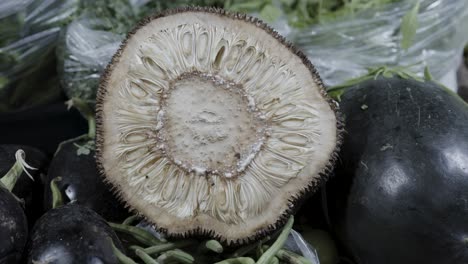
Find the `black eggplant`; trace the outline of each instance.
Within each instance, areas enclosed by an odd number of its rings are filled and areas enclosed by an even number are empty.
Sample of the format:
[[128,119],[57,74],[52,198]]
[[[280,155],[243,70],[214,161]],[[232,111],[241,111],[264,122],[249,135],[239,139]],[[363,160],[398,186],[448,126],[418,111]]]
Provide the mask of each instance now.
[[0,264],[12,264],[19,263],[28,237],[28,231],[27,220],[23,210],[20,204],[10,191],[5,188],[0,186]]
[[341,96],[341,109],[345,116],[345,137],[335,175],[328,185],[328,203],[330,218],[340,240],[359,264],[410,264],[421,263],[430,264],[451,263],[455,264],[468,263],[468,105],[457,95],[433,82],[394,77],[388,78],[380,77],[356,84],[346,89]]
[[61,181],[57,182],[58,187],[66,201],[89,207],[106,219],[110,221],[120,221],[130,215],[123,205],[111,191],[111,186],[103,181],[104,178],[99,174],[95,159],[95,149],[94,145],[95,129],[95,123],[94,114],[85,102],[78,99],[71,99],[68,104],[79,109],[88,122],[88,133],[79,137],[62,142],[59,146],[51,162],[45,182],[44,197],[44,204],[45,208],[51,208],[52,202],[52,194],[49,186],[51,181],[57,177],[61,177]]
[[24,151],[26,158],[26,163],[36,170],[27,170],[32,177],[32,179],[23,171],[18,178],[16,183],[12,189],[12,193],[24,201],[25,212],[27,216],[30,227],[43,213],[43,208],[42,204],[43,196],[42,176],[46,174],[46,170],[49,160],[48,156],[40,150],[32,147],[20,145],[0,145],[0,175],[5,175],[15,163],[15,153],[20,149]]
[[57,184],[66,202],[70,202],[89,207],[95,211],[107,220],[112,221],[118,221],[128,217],[128,212],[111,191],[111,187],[103,181],[103,177],[99,175],[94,156],[94,150],[90,145],[89,153],[83,154],[79,154],[79,146],[84,146],[90,141],[86,138],[63,143],[51,162],[45,182],[44,206],[50,209],[52,205],[52,193],[48,187],[51,180],[57,177],[63,178]]
[[103,264],[118,264],[119,262],[114,252],[113,245],[121,250],[123,249],[120,241],[110,226],[97,213],[86,207],[74,204],[69,204],[52,209],[40,218],[37,222],[32,231],[28,247],[28,264],[94,264],[98,263]]

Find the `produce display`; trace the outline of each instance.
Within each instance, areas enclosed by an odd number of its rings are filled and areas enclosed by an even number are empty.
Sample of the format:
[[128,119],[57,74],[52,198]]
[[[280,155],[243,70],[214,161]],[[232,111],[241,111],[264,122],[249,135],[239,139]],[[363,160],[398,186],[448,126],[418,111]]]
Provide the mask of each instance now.
[[447,83],[446,74],[458,67],[459,94],[466,97],[468,57],[468,2],[461,0],[252,0],[114,0],[5,0],[0,3],[0,264],[312,264],[361,264],[468,263],[468,104]]

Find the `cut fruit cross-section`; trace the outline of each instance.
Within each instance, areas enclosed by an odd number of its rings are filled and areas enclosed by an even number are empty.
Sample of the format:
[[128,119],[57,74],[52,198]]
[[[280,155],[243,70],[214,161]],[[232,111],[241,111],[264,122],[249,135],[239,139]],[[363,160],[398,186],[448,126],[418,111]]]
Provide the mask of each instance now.
[[184,8],[170,11],[148,18],[129,34],[104,74],[98,94],[97,116],[98,120],[97,159],[102,172],[125,202],[162,230],[173,236],[208,235],[228,244],[241,244],[258,238],[272,232],[282,224],[294,210],[295,205],[321,182],[332,165],[340,139],[340,122],[335,104],[327,96],[317,73],[306,57],[270,28],[257,19],[216,9],[196,8]]

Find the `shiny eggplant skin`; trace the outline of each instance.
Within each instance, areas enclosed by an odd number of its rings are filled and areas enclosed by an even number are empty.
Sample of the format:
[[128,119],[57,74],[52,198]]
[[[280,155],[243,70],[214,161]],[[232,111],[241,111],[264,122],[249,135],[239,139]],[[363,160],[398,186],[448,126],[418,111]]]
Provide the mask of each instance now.
[[455,264],[468,263],[468,105],[455,94],[432,82],[383,77],[348,87],[341,97],[340,107],[345,116],[345,135],[338,165],[327,187],[329,215],[337,235],[347,250],[359,264],[411,264],[418,263],[433,264],[448,263]]
[[108,224],[98,214],[86,207],[74,204],[68,204],[49,211],[39,219],[31,233],[28,249],[28,264],[93,264],[97,263],[108,264],[118,264],[119,262],[113,252],[112,246],[112,242],[122,250],[121,242]]
[[12,193],[24,201],[24,206],[29,225],[30,228],[32,225],[44,212],[42,201],[43,199],[43,180],[42,176],[46,175],[46,171],[49,163],[49,157],[42,151],[33,147],[22,145],[3,144],[5,145],[0,145],[0,175],[5,175],[16,162],[15,153],[20,149],[25,151],[26,163],[37,170],[28,170],[34,180],[32,180],[24,171],[21,175],[13,188]]
[[28,236],[28,232],[27,219],[21,206],[11,192],[0,186],[0,264],[12,264],[19,263],[22,257],[22,255]]
[[89,154],[84,154],[78,155],[77,150],[77,145],[85,145],[87,140],[74,140],[70,142],[63,143],[55,155],[51,162],[45,182],[44,195],[44,207],[50,209],[52,205],[52,194],[49,186],[51,181],[58,176],[63,179],[56,183],[66,201],[89,207],[106,219],[110,221],[119,221],[124,219],[129,215],[128,211],[118,199],[111,191],[110,185],[104,182],[104,178],[99,174],[96,163],[94,150],[91,150]]

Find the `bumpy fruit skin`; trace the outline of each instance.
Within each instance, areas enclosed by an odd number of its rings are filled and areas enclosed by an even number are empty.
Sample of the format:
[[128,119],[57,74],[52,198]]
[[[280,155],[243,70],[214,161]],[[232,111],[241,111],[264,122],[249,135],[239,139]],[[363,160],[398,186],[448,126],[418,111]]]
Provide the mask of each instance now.
[[362,83],[347,89],[342,96],[341,107],[345,117],[345,137],[336,174],[328,187],[330,214],[339,237],[358,263],[363,264],[468,263],[468,106],[458,96],[434,83],[394,78],[381,78]]
[[128,216],[128,212],[117,199],[114,194],[110,191],[111,187],[103,181],[103,178],[99,175],[94,157],[95,153],[92,149],[90,153],[78,155],[77,152],[78,148],[77,145],[82,145],[86,144],[86,140],[78,140],[62,144],[60,149],[56,154],[51,162],[45,182],[44,189],[44,207],[50,209],[52,205],[52,195],[50,187],[50,183],[55,177],[60,177],[63,179],[57,182],[57,185],[61,191],[62,195],[66,200],[91,208],[107,220],[112,221],[118,221]]
[[113,252],[111,241],[119,248],[122,248],[119,240],[114,232],[99,215],[88,208],[82,206],[70,204],[57,208],[51,210],[38,220],[32,232],[29,244],[28,253],[28,264],[46,263],[49,264],[90,264],[94,263],[117,264],[119,263]]
[[27,240],[28,232],[26,217],[19,203],[7,189],[0,187],[0,264],[12,264],[19,263]]

